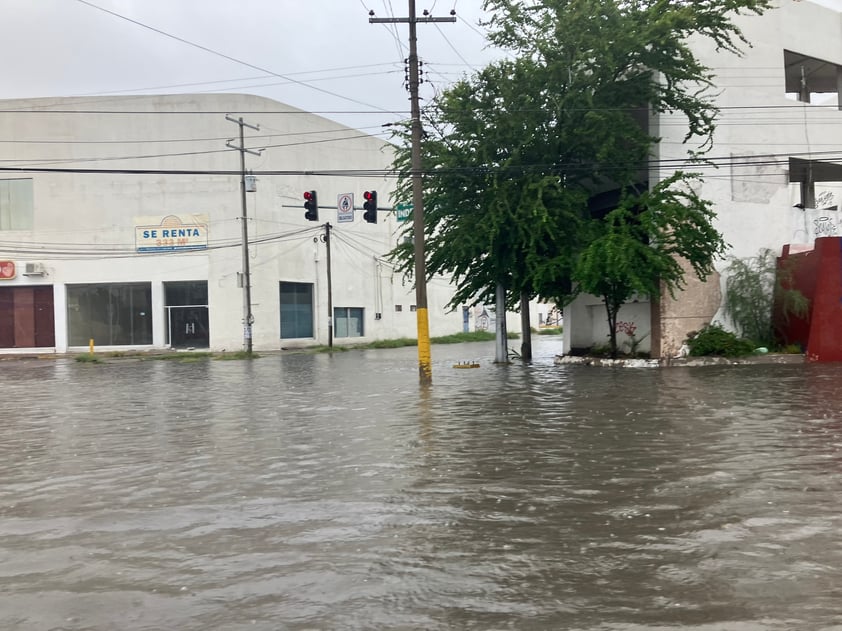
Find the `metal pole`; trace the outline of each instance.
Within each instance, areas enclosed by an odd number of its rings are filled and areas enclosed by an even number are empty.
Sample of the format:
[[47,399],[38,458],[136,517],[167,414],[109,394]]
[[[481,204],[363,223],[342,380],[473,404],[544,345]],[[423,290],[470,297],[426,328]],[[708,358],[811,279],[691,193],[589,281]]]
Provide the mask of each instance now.
[[328,303],[328,346],[333,347],[333,311],[332,288],[332,277],[331,254],[330,235],[331,225],[329,222],[325,224],[326,263],[327,263],[327,281]]

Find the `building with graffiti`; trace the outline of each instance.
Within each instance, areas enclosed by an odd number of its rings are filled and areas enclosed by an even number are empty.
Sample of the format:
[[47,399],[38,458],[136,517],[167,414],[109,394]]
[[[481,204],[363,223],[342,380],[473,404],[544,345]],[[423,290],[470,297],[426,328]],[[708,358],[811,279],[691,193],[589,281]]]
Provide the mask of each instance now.
[[[648,124],[651,135],[660,138],[649,172],[649,188],[681,169],[699,172],[705,179],[698,192],[713,202],[717,215],[716,226],[731,247],[728,257],[749,259],[767,248],[780,256],[788,245],[788,252],[811,250],[817,238],[842,235],[839,206],[842,201],[842,94],[842,13],[812,0],[782,0],[762,16],[749,15],[738,18],[739,25],[751,46],[743,46],[742,57],[716,50],[709,42],[689,42],[703,63],[712,69],[714,85],[708,92],[720,110],[712,150],[706,154],[709,163],[691,165],[686,162],[688,146],[682,142],[688,125],[679,115],[651,113]],[[687,334],[715,321],[730,326],[723,308],[729,258],[716,262],[716,273],[701,283],[689,272],[687,287],[673,298],[668,295],[655,305],[644,295],[624,305],[617,320],[633,325],[640,350],[648,350],[656,357],[671,357],[678,353]],[[565,348],[585,348],[605,344],[608,336],[604,305],[597,297],[583,296],[565,309]]]

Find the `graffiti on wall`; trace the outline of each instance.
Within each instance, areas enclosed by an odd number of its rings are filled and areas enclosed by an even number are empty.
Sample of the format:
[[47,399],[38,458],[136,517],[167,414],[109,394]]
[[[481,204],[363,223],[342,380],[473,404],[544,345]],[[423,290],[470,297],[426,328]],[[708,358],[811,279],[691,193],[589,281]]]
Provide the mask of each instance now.
[[814,219],[814,230],[816,238],[828,236],[837,236],[837,225],[829,216],[823,216]]

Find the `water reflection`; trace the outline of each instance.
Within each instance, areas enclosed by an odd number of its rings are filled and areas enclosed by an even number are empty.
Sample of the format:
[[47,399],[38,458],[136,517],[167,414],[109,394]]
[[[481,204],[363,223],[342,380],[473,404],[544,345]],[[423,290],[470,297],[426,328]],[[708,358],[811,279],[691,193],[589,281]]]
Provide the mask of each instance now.
[[[638,370],[551,366],[555,340],[539,340],[534,365],[494,366],[492,345],[436,347],[433,389],[418,389],[415,349],[265,357],[253,362],[124,362],[105,366],[60,361],[4,362],[0,376],[7,408],[0,426],[0,629],[698,629],[811,629],[839,624],[842,548],[838,510],[842,418],[833,402],[842,367],[815,365]],[[479,370],[453,370],[452,363],[479,359]]]

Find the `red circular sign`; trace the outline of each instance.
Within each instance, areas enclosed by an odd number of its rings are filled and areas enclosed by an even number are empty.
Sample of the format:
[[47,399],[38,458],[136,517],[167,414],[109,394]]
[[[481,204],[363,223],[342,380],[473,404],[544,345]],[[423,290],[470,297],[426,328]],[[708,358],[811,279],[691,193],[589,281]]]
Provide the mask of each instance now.
[[13,261],[4,260],[0,260],[0,280],[9,280],[15,278],[16,274],[16,269],[15,265]]

